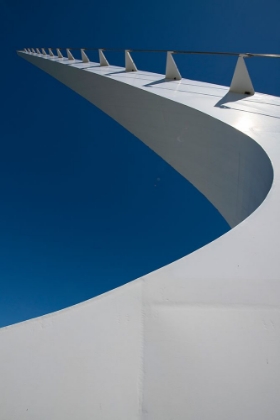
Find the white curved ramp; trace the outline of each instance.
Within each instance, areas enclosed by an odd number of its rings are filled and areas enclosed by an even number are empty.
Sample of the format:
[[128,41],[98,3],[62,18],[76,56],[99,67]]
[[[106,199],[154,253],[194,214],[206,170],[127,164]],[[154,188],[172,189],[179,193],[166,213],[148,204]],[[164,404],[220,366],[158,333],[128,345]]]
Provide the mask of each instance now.
[[184,79],[176,81],[165,80],[164,76],[141,71],[129,72],[117,67],[19,51],[19,55],[58,79],[104,111],[134,134],[192,183],[209,199],[234,229],[218,239],[188,256],[117,289],[73,307],[0,330],[0,420],[61,420],[88,419],[141,420],[280,420],[280,243],[279,233],[280,195],[280,98],[256,93],[252,96],[228,92],[228,88]]

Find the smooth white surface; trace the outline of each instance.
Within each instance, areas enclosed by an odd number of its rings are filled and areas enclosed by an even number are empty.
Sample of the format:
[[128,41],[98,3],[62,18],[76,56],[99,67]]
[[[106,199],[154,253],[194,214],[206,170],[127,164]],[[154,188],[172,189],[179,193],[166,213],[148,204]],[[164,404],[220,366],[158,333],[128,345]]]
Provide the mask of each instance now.
[[81,54],[82,60],[84,63],[88,63],[90,61],[88,57],[84,51],[85,50],[81,49]]
[[215,241],[176,262],[115,290],[68,309],[0,330],[0,419],[50,419],[191,420],[279,420],[280,406],[280,286],[279,281],[280,147],[279,98],[257,93],[250,97],[228,92],[228,88],[184,79],[180,81],[164,81],[164,76],[147,72],[127,73],[115,66],[101,67],[96,63],[86,63],[76,60],[70,65],[67,59],[37,56],[20,51],[19,55],[58,79],[107,113],[139,138],[194,184],[219,210],[234,229]]
[[181,80],[181,75],[179,71],[172,55],[171,52],[167,52],[166,69],[166,73],[165,75],[166,79],[177,80]]
[[253,94],[255,93],[250,76],[248,72],[247,67],[245,63],[244,58],[240,56],[238,59],[233,77],[230,87],[230,92],[238,93],[241,94],[245,94],[247,91],[247,94]]
[[126,71],[129,72],[133,71],[137,71],[137,68],[129,52],[130,51],[125,51],[125,63]]
[[75,60],[72,54],[69,49],[66,49],[67,55],[68,60]]
[[61,49],[57,49],[57,52],[58,58],[63,58],[63,56],[60,50]]
[[100,66],[109,66],[109,64],[102,50],[101,49],[97,50],[99,51],[99,56]]

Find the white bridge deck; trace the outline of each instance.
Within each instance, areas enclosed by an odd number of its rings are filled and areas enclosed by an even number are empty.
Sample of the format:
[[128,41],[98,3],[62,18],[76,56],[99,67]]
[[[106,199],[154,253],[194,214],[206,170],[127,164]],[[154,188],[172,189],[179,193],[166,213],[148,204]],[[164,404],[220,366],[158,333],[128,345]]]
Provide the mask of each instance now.
[[164,76],[143,71],[127,72],[124,68],[24,52],[18,52],[20,56],[53,76],[111,116],[158,154],[202,192],[220,212],[233,229],[210,244],[173,263],[117,289],[73,307],[0,330],[0,420],[72,420],[76,419],[133,420],[279,420],[280,412],[280,135],[280,98],[262,94],[248,95],[228,92],[228,88],[190,80],[166,80]]

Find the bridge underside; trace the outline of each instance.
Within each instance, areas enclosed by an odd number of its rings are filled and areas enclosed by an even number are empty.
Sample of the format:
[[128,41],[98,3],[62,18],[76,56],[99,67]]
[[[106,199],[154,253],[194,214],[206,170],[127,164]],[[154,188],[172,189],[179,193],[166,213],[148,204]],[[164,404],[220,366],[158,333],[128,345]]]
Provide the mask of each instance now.
[[279,98],[256,93],[252,96],[228,92],[228,88],[189,80],[167,81],[164,76],[143,71],[127,72],[121,68],[20,52],[20,56],[65,84],[116,120],[158,154],[205,195],[226,219],[233,229],[223,236],[192,254],[126,285],[98,297],[62,311],[2,329],[0,337],[0,420],[15,419],[73,419],[222,420],[248,419],[253,420],[278,420],[280,411],[280,311],[279,258],[280,240],[278,236],[280,203]]

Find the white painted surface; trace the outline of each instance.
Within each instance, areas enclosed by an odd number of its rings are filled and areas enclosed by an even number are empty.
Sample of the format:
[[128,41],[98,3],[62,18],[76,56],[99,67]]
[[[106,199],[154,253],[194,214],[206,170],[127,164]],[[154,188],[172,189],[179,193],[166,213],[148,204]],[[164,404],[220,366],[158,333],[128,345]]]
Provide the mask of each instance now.
[[88,57],[84,51],[85,50],[81,49],[81,54],[82,60],[84,63],[88,63],[90,61]]
[[109,66],[109,64],[102,50],[103,49],[99,49],[99,56],[100,66]]
[[135,64],[129,52],[129,51],[126,50],[125,53],[125,63],[126,71],[129,72],[133,71],[137,71],[136,65]]
[[68,60],[74,60],[74,58],[72,54],[69,49],[66,49],[67,55]]
[[165,75],[166,79],[175,80],[181,80],[182,78],[177,66],[175,62],[171,52],[167,52],[166,68],[166,72]]
[[172,82],[164,81],[164,76],[141,71],[127,73],[114,66],[101,67],[96,63],[83,63],[77,59],[70,65],[68,60],[23,53],[18,54],[63,82],[114,118],[154,150],[197,187],[219,210],[234,229],[218,239],[190,255],[120,288],[68,309],[0,330],[0,420],[29,419],[67,419],[224,420],[280,420],[280,332],[279,235],[280,193],[279,98],[258,94],[249,97],[227,92],[228,88],[184,79]]
[[63,56],[60,50],[61,49],[56,49],[57,51],[58,58],[63,58]]
[[250,76],[247,69],[244,59],[241,55],[238,59],[232,80],[230,87],[230,92],[232,92],[242,94],[251,94],[251,95],[255,93]]

